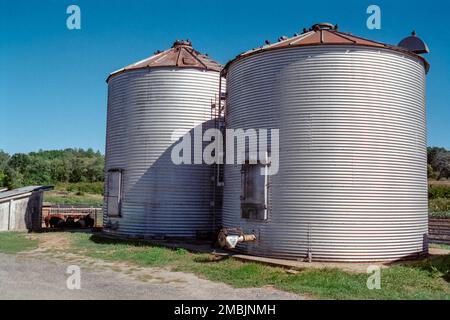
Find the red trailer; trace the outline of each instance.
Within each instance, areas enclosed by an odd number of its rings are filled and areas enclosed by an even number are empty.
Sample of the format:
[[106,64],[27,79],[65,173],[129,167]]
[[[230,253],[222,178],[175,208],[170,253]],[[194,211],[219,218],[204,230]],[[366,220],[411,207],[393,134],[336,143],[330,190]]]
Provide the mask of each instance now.
[[101,228],[102,224],[102,208],[97,207],[79,206],[69,205],[65,206],[61,205],[43,205],[42,210],[43,221],[45,228]]

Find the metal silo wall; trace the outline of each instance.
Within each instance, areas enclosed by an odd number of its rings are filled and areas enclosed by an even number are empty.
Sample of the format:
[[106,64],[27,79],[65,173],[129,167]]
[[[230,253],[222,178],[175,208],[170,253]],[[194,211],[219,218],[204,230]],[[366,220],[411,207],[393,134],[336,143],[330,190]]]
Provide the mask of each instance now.
[[[174,130],[193,133],[192,129],[202,123],[204,130],[212,126],[211,115],[211,101],[218,92],[219,72],[180,68],[151,68],[141,70],[131,71],[115,76],[109,81],[106,153],[106,170],[119,168],[123,170],[123,180],[122,217],[108,217],[106,202],[104,222],[118,222],[118,229],[104,229],[111,234],[135,236],[195,237],[197,231],[208,232],[212,230],[212,214],[211,201],[213,197],[212,190],[212,166],[203,165],[175,165],[171,159],[171,150],[175,143],[170,139]],[[192,143],[191,153],[194,147]]]
[[280,128],[280,168],[278,174],[270,177],[268,221],[249,221],[240,217],[240,166],[226,165],[225,170],[223,221],[225,227],[241,227],[247,232],[254,232],[258,239],[256,243],[240,245],[238,249],[252,254],[295,259],[305,258],[310,247],[313,261],[364,261],[391,260],[427,252],[426,240],[428,219],[426,160],[425,97],[425,73],[423,64],[419,59],[390,50],[350,46],[318,46],[269,51],[238,60],[231,64],[227,78],[228,95],[226,121],[228,128]]

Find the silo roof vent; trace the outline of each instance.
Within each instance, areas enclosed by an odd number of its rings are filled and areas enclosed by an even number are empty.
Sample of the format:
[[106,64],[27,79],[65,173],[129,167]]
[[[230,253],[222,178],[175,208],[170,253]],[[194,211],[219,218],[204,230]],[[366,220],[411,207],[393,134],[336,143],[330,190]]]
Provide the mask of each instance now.
[[210,58],[207,54],[203,54],[193,48],[191,40],[176,40],[173,44],[171,48],[163,51],[157,50],[154,55],[118,70],[110,74],[106,81],[117,75],[130,70],[160,67],[194,68],[221,72],[222,68],[222,65]]
[[407,50],[414,53],[419,54],[429,53],[429,49],[425,42],[417,36],[415,31],[413,31],[411,35],[405,38],[399,42],[398,46]]
[[309,30],[310,31],[327,30],[337,30],[337,25],[338,24],[334,25],[330,23],[325,22],[323,23],[318,23],[313,25]]
[[192,44],[190,40],[188,39],[186,40],[176,40],[173,44],[172,48],[183,46],[192,47]]

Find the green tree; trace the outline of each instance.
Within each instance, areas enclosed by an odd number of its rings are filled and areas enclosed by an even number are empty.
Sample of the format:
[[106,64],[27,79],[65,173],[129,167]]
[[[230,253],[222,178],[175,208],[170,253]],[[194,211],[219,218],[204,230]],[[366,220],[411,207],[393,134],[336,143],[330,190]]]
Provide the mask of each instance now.
[[62,183],[73,182],[100,182],[104,180],[104,157],[100,152],[96,152],[92,149],[67,149],[63,150],[40,150],[37,152],[31,152],[27,154],[19,153],[10,156],[0,150],[0,186],[17,187],[25,185],[33,185]]
[[5,185],[5,180],[6,176],[5,169],[6,171],[8,161],[10,157],[9,154],[0,149],[0,187],[4,187]]
[[30,158],[27,154],[19,153],[15,153],[8,161],[8,166],[13,169],[19,172],[23,173],[25,172],[27,167],[30,163]]
[[427,175],[428,179],[433,179],[433,180],[437,178],[437,176],[433,169],[433,168],[429,163],[427,166]]
[[52,183],[51,170],[52,165],[50,161],[40,157],[36,156],[30,157],[30,162],[26,168],[22,173],[24,176],[24,183],[28,185],[44,185]]
[[10,167],[7,167],[5,171],[4,184],[4,186],[8,188],[9,189],[13,189],[18,188],[24,185],[24,178],[22,174],[14,169]]
[[443,178],[450,179],[450,152],[444,148],[436,147],[429,147],[427,150],[427,162],[431,167],[435,175],[438,180]]
[[4,170],[6,168],[8,161],[10,157],[8,153],[4,152],[1,148],[0,151],[0,170]]

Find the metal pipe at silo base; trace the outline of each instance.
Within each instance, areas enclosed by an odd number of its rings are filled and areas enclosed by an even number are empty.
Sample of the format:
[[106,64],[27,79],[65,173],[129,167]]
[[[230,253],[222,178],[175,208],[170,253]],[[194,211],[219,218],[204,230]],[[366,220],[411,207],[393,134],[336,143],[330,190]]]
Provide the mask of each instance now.
[[233,249],[235,248],[237,244],[245,242],[249,242],[256,241],[256,236],[253,234],[244,234],[244,233],[241,228],[224,228],[219,232],[217,240],[220,247],[224,248]]

